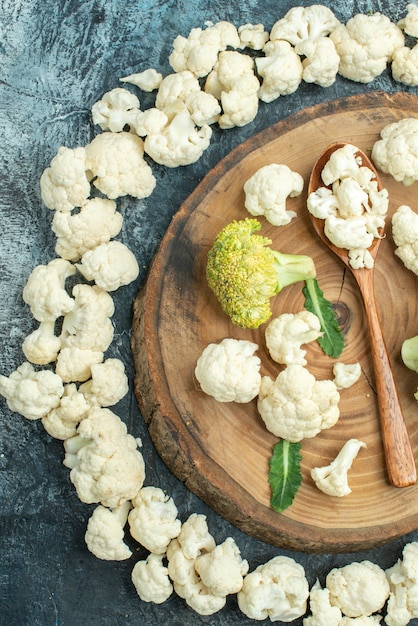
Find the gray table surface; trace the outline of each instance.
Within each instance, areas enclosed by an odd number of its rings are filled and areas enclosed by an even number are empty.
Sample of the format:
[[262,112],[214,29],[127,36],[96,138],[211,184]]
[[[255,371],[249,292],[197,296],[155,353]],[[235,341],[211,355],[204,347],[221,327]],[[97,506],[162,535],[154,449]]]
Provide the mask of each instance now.
[[[262,22],[267,30],[295,4],[289,0],[1,0],[0,5],[0,116],[1,140],[0,227],[0,372],[7,376],[24,360],[20,344],[35,324],[22,298],[22,289],[32,268],[54,258],[55,237],[50,229],[52,214],[41,202],[38,178],[62,144],[71,147],[86,145],[98,131],[91,125],[90,108],[107,90],[120,85],[118,78],[153,66],[164,74],[171,72],[167,60],[173,38],[209,21],[229,20],[236,25]],[[231,625],[253,623],[240,613],[235,597],[229,597],[225,609],[211,617],[200,617],[174,595],[162,606],[140,602],[129,578],[134,562],[146,555],[138,550],[128,562],[107,562],[96,559],[87,549],[83,539],[87,520],[94,507],[79,502],[64,465],[62,443],[48,436],[39,422],[29,421],[9,411],[4,399],[0,401],[0,621],[7,626],[85,626],[211,624]],[[124,223],[121,238],[135,253],[141,269],[139,279],[115,293],[115,337],[108,354],[123,359],[131,381],[134,373],[129,344],[132,302],[174,213],[200,180],[225,155],[246,138],[308,105],[373,90],[417,92],[395,83],[387,72],[366,86],[339,78],[329,89],[303,84],[294,94],[261,106],[255,122],[245,127],[226,131],[215,129],[210,147],[196,164],[175,170],[154,166],[157,186],[151,197],[142,201],[124,200]],[[160,486],[173,496],[183,520],[192,512],[205,513],[210,531],[218,543],[233,535],[251,569],[278,554],[289,554],[304,566],[310,583],[323,578],[332,567],[367,558],[386,568],[398,559],[406,542],[418,539],[418,531],[380,548],[353,554],[307,554],[285,551],[251,538],[229,524],[185,488],[158,458],[131,391],[115,408],[132,434],[142,439],[147,474],[146,484]],[[331,7],[343,23],[356,13],[380,11],[396,21],[405,13],[407,2],[337,0],[322,3]],[[153,97],[145,93],[141,100],[143,110],[153,104]]]

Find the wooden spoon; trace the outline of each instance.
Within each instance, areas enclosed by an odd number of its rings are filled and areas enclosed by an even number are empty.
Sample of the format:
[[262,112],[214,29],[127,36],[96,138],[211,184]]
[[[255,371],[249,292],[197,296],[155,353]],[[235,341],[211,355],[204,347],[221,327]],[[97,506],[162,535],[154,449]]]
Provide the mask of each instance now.
[[[310,215],[315,231],[321,239],[351,271],[359,287],[363,299],[370,337],[373,362],[375,373],[382,438],[389,480],[395,487],[404,487],[414,484],[417,479],[415,461],[400,403],[390,362],[385,343],[378,314],[374,290],[374,274],[373,269],[362,268],[358,269],[352,268],[349,262],[348,250],[340,248],[331,243],[324,232],[324,220]],[[328,146],[319,157],[314,166],[310,178],[308,188],[308,194],[325,185],[322,180],[321,173],[326,163],[334,151],[347,145],[343,142],[337,142]],[[379,189],[383,189],[378,175],[373,165],[367,156],[359,149],[355,155],[361,157],[363,166],[370,168],[374,173]],[[374,261],[376,257],[381,239],[375,237],[369,251]]]

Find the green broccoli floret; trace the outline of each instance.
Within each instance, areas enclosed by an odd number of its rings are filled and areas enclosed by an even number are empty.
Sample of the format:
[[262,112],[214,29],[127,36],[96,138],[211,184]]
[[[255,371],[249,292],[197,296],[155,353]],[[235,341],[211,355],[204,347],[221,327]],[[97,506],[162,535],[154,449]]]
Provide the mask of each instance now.
[[221,305],[224,311],[235,325],[246,328],[257,328],[271,317],[270,299],[288,285],[316,277],[316,271],[314,263],[311,257],[304,255],[285,254],[274,250],[270,247],[272,243],[270,239],[254,233],[261,228],[260,221],[247,218],[239,221],[235,220],[221,230],[208,254],[206,273],[208,283]]

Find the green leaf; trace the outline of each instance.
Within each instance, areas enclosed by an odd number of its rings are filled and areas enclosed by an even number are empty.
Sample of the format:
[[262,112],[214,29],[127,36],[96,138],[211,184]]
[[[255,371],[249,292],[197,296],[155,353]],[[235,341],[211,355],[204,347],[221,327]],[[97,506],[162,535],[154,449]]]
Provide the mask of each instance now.
[[344,338],[340,328],[331,302],[326,299],[316,279],[309,279],[305,281],[305,286],[302,291],[305,297],[305,308],[319,318],[323,335],[317,341],[326,355],[335,358],[339,357],[344,347]]
[[271,489],[271,505],[274,510],[281,512],[291,505],[300,486],[302,479],[300,468],[300,463],[302,458],[300,454],[301,442],[292,443],[282,439],[274,446],[272,455],[269,466],[269,482]]

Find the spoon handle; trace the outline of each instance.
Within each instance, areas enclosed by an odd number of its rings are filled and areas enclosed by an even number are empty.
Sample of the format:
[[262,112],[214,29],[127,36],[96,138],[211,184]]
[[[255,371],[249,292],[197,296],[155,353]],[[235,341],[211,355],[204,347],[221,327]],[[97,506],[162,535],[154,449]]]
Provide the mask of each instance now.
[[397,390],[379,319],[374,292],[373,271],[365,269],[355,273],[359,287],[362,293],[369,330],[374,368],[380,417],[382,438],[389,480],[395,487],[404,487],[414,484],[417,478],[414,456],[403,415]]

